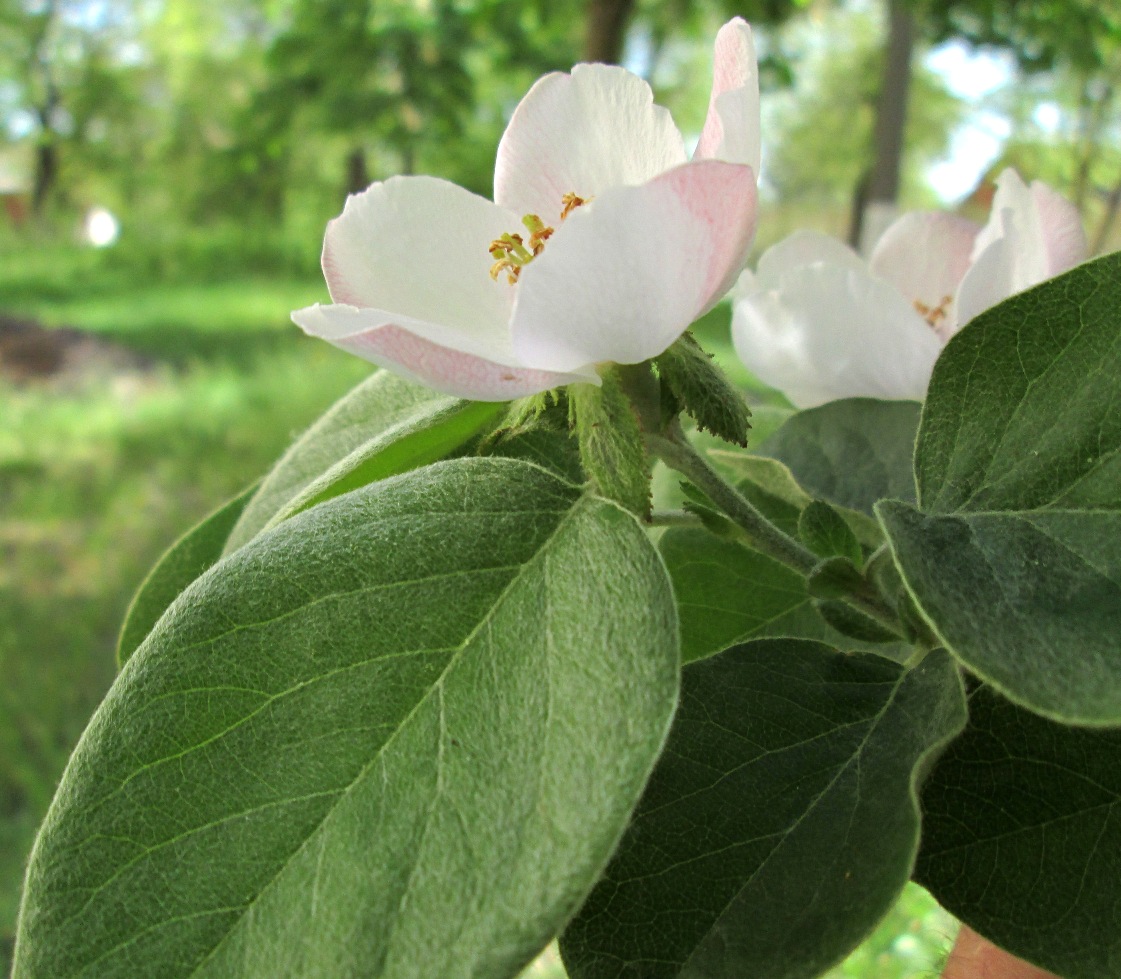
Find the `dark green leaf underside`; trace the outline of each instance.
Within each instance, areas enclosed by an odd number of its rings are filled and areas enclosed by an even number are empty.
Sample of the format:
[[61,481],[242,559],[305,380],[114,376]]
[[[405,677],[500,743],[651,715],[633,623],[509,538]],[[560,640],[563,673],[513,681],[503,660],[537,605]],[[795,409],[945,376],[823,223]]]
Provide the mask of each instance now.
[[966,722],[964,700],[955,668],[945,652],[934,652],[910,673],[878,657],[841,654],[819,643],[787,639],[750,642],[685,668],[681,703],[669,740],[629,830],[604,877],[562,939],[562,951],[572,979],[615,979],[639,975],[649,979],[766,979],[814,977],[854,948],[890,907],[910,875],[918,838],[917,771],[932,752],[954,736]]
[[912,460],[920,410],[918,403],[859,398],[835,401],[794,415],[762,444],[761,453],[778,459],[788,466],[800,484],[812,495],[871,515],[873,503],[885,497],[914,501],[915,495]]
[[[658,544],[671,577],[678,602],[683,663],[706,657],[740,641],[767,636],[787,636],[817,639],[843,649],[872,648],[835,631],[814,611],[804,578],[779,563],[732,541],[719,539],[704,530],[689,528],[670,528]],[[877,653],[903,659],[910,654],[910,648],[901,643],[889,647],[875,646]]]
[[1014,513],[970,513],[941,516],[926,515],[906,505],[887,501],[878,508],[898,564],[914,598],[949,649],[971,669],[1023,706],[1058,720],[1095,726],[1121,723],[1121,513],[1045,511]]
[[577,908],[617,843],[664,738],[676,700],[678,655],[672,595],[659,559],[634,518],[529,464],[466,458],[384,481],[304,512],[238,551],[182,595],[126,666],[73,756],[32,856],[17,946],[16,977],[176,977],[503,977],[515,975]]
[[1121,976],[1121,905],[1116,896],[1121,873],[1121,732],[1073,729],[1026,712],[983,687],[970,696],[970,725],[939,761],[923,790],[924,830],[916,876],[948,909],[999,945],[1068,979],[1116,979]]

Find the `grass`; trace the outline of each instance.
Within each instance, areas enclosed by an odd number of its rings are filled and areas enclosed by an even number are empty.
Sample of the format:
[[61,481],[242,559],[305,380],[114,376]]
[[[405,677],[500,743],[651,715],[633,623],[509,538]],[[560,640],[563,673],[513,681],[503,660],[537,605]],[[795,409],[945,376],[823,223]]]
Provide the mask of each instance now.
[[[137,283],[111,276],[90,286],[90,252],[57,250],[2,264],[0,291],[6,311],[32,316],[47,324],[81,326],[150,358],[150,367],[110,377],[88,377],[61,387],[56,382],[0,383],[0,666],[5,679],[0,696],[0,972],[10,951],[22,863],[71,749],[113,677],[115,637],[131,594],[160,553],[201,516],[254,480],[323,409],[369,372],[370,366],[302,336],[287,318],[290,309],[324,297],[317,282],[259,275],[198,285]],[[36,292],[45,264],[55,269],[55,285]]]
[[[110,377],[91,377],[66,384],[0,385],[0,667],[6,682],[0,686],[0,972],[10,953],[23,861],[73,745],[113,677],[116,633],[132,593],[158,555],[195,521],[263,473],[297,433],[369,371],[368,365],[302,336],[288,321],[289,310],[324,297],[324,289],[313,275],[238,273],[205,251],[203,267],[176,268],[157,255],[129,267],[123,258],[68,247],[6,248],[0,242],[0,292],[5,312],[32,316],[47,324],[81,327],[143,355],[151,367]],[[951,922],[919,888],[909,888],[890,918],[831,978],[892,979],[936,974]],[[767,431],[766,395],[735,360],[727,335],[727,309],[717,309],[700,323],[697,333],[759,403],[756,432]],[[546,953],[525,975],[534,979],[562,979],[564,974],[555,950]]]

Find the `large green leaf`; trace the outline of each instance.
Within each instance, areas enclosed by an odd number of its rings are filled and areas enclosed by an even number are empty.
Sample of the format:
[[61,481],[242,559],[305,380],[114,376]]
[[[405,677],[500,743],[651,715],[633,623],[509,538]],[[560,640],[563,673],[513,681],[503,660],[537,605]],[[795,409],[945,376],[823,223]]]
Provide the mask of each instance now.
[[983,687],[970,697],[970,725],[938,762],[923,790],[924,830],[916,877],[952,912],[999,945],[1068,979],[1116,979],[1121,976],[1121,902],[1117,897],[1121,875],[1121,732],[1073,729],[1025,712]]
[[122,665],[140,644],[173,600],[193,581],[220,559],[229,534],[258,487],[253,486],[217,510],[189,531],[164,554],[142,583],[127,612],[118,641],[117,656],[118,664]]
[[1057,720],[1090,725],[1121,724],[1121,514],[1046,510],[1015,513],[965,513],[957,515],[928,515],[905,505],[887,501],[878,508],[903,576],[940,639],[974,670],[1016,702]]
[[887,497],[913,501],[915,494],[912,460],[920,411],[918,403],[860,398],[835,401],[795,414],[762,444],[760,453],[780,460],[788,466],[801,485],[813,495],[848,508],[871,514],[874,502]]
[[576,910],[615,848],[665,738],[677,698],[678,651],[672,594],[660,560],[635,518],[530,464],[503,459],[462,459],[385,480],[314,508],[265,533],[210,570],[176,601],[128,663],[76,749],[30,859],[14,972],[21,979],[173,977],[504,977],[514,975]]
[[884,505],[879,511],[905,582],[926,618],[956,656],[1018,703],[1051,718],[1086,724],[1121,724],[1121,504],[1121,294],[1121,254],[1087,264],[994,307],[972,321],[949,344],[935,367],[917,444],[916,465],[922,514],[901,505]]
[[1121,509],[1121,252],[1079,267],[986,311],[952,339],[935,366],[916,449],[916,472],[922,509],[932,512],[1029,510],[1048,507],[1080,510]]
[[830,627],[815,610],[804,578],[787,567],[734,541],[722,539],[700,528],[672,528],[664,533],[658,543],[673,583],[680,613],[682,660],[688,662],[714,654],[737,642],[760,637],[788,636],[822,640],[841,649],[874,649],[879,654],[903,660],[913,652],[905,643],[872,646],[847,637]]
[[379,371],[340,400],[293,445],[266,477],[230,535],[224,552],[228,555],[268,527],[312,505],[383,478],[431,463],[447,456],[500,417],[504,405],[462,401],[414,384],[388,371]]
[[910,876],[919,835],[917,784],[932,755],[960,730],[967,719],[960,679],[949,655],[936,650],[911,672],[877,657],[842,654],[814,641],[757,640],[688,666],[683,674],[681,703],[669,740],[628,831],[605,876],[561,939],[562,951],[572,979],[612,979],[639,974],[647,979],[796,979],[814,977],[856,946],[888,910]]

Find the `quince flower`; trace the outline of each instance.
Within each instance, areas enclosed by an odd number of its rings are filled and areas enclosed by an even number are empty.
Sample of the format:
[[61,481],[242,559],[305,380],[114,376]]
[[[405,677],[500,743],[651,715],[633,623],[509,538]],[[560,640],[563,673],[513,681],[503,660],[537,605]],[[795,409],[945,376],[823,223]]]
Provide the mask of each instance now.
[[297,310],[291,318],[308,333],[443,392],[476,400],[508,400],[578,381],[601,383],[595,367],[605,362],[638,363],[660,354],[729,290],[742,269],[754,234],[759,146],[758,70],[749,26],[737,17],[717,34],[713,92],[705,127],[692,161],[667,110],[655,105],[649,84],[621,68],[591,63],[539,78],[515,111],[497,149],[494,203],[440,178],[393,177],[349,198],[342,214],[327,227],[321,261],[333,303]]
[[1087,258],[1087,245],[1076,208],[1038,180],[1028,186],[1009,168],[999,176],[990,217],[985,227],[951,214],[909,212],[884,231],[867,264],[843,243],[822,234],[798,231],[763,254],[754,275],[746,271],[734,291],[733,337],[737,354],[757,377],[784,393],[796,407],[805,408],[846,397],[923,400],[935,362],[946,342],[970,319],[1009,296],[1064,271]]

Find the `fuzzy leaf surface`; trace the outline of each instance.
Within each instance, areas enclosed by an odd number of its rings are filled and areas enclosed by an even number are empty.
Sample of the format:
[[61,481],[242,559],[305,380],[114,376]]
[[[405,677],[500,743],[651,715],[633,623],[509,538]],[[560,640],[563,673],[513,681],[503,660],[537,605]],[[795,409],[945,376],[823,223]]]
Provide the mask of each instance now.
[[874,648],[878,654],[904,659],[912,653],[904,643],[874,646],[843,635],[828,625],[816,611],[804,578],[772,559],[731,540],[719,538],[704,530],[693,528],[672,528],[663,534],[658,544],[672,580],[678,603],[683,663],[688,663],[752,638],[783,636],[817,639],[844,650]]
[[1014,701],[1055,720],[1088,725],[1121,725],[1121,513],[1048,510],[1001,513],[926,514],[908,506],[887,501],[877,508],[904,578],[939,639],[974,671]]
[[1069,728],[1023,710],[983,686],[970,696],[970,724],[940,759],[923,788],[924,834],[915,876],[944,906],[986,937],[1021,957],[1069,979],[1116,979],[1121,976],[1121,905],[1116,896],[1121,873],[1121,732]]
[[801,486],[811,494],[838,505],[871,515],[874,502],[884,498],[894,498],[912,502],[916,499],[912,462],[921,406],[914,402],[857,398],[834,401],[793,415],[760,447],[761,453],[778,459],[788,466]]
[[1012,511],[1044,509],[1121,510],[1121,252],[1085,264],[1003,302],[977,317],[952,339],[935,365],[914,458],[921,508],[931,513]]
[[678,651],[672,592],[657,554],[634,517],[525,462],[463,458],[370,485],[292,518],[219,563],[180,596],[124,669],[75,751],[33,852],[17,941],[15,975],[21,979],[172,977],[514,977],[575,911],[608,861],[662,746],[677,699]]
[[681,702],[669,740],[626,835],[604,877],[562,937],[561,949],[572,979],[617,979],[638,974],[648,979],[811,979],[845,955],[867,935],[891,906],[911,874],[919,833],[917,785],[922,767],[966,723],[965,703],[956,669],[947,653],[935,651],[911,672],[875,656],[843,654],[815,641],[776,639],[751,642],[685,667]]

